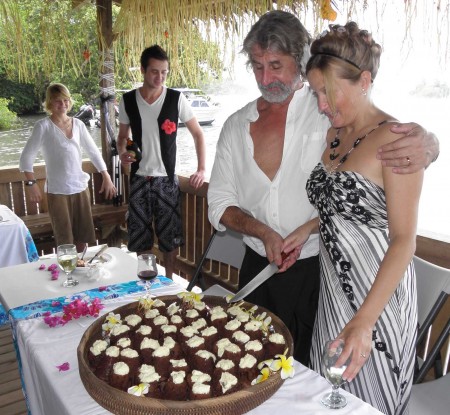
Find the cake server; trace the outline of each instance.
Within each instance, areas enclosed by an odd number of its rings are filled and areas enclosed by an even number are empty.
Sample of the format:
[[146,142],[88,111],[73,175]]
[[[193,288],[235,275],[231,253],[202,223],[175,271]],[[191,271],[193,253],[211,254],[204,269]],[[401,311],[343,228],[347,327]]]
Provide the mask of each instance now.
[[89,264],[92,263],[94,259],[98,258],[108,247],[108,246],[106,243],[87,263]]

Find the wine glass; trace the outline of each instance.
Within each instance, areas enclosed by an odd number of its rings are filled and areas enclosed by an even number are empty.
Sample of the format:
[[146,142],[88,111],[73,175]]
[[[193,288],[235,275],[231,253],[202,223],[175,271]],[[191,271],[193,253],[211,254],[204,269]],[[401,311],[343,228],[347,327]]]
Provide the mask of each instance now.
[[336,367],[335,364],[342,352],[344,347],[344,341],[340,339],[338,340],[330,340],[326,342],[323,350],[322,361],[322,366],[324,374],[326,378],[332,386],[332,392],[324,395],[321,400],[322,404],[331,409],[337,409],[345,407],[347,405],[347,401],[345,397],[339,393],[339,388],[344,382],[342,376],[347,367],[349,360],[340,367]]
[[138,256],[138,267],[137,272],[138,278],[145,282],[145,287],[147,293],[150,287],[149,281],[155,278],[158,274],[156,263],[156,256],[153,254],[142,254]]
[[58,263],[60,267],[65,273],[67,277],[66,281],[64,281],[62,285],[65,287],[70,287],[78,285],[78,281],[73,279],[71,275],[72,272],[76,267],[78,257],[77,253],[76,246],[72,244],[64,244],[57,247],[57,257]]

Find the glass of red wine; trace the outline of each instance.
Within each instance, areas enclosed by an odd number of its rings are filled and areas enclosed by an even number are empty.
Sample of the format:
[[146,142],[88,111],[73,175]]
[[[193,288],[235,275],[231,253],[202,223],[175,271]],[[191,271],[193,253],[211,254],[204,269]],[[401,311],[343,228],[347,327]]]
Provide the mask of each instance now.
[[149,281],[155,278],[158,274],[156,262],[156,256],[153,254],[142,254],[138,256],[138,268],[137,270],[138,278],[145,282],[145,288],[147,293],[149,291],[150,287]]

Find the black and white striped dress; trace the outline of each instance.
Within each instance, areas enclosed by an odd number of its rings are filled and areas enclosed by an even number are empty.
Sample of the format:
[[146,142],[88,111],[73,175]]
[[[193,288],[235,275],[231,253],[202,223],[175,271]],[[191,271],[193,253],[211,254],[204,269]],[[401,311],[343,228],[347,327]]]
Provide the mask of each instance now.
[[[311,174],[307,187],[309,200],[319,211],[321,243],[320,247],[321,283],[319,303],[314,330],[311,355],[312,367],[321,374],[321,351],[326,340],[336,338],[362,304],[373,283],[389,244],[388,225],[384,190],[358,173],[343,171],[328,173],[321,162]],[[373,333],[372,352],[356,378],[342,387],[386,414],[407,414],[409,397],[413,378],[417,316],[416,286],[413,267],[411,263],[403,278],[377,322]]]

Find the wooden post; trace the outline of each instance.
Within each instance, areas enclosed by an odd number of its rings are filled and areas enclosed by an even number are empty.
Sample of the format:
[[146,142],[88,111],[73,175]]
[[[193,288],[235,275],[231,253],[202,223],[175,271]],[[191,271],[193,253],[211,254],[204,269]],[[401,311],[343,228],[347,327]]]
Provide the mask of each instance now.
[[[114,57],[112,45],[113,44],[112,21],[112,0],[97,0],[97,15],[99,47],[101,61],[100,64],[100,95],[103,100],[110,96],[115,97],[114,72]],[[110,173],[112,173],[111,156],[111,147],[108,141],[105,118],[105,112],[102,105],[101,108],[100,118],[101,124],[101,131],[102,153]],[[107,103],[110,124],[115,134],[116,128],[115,119],[114,98]]]

